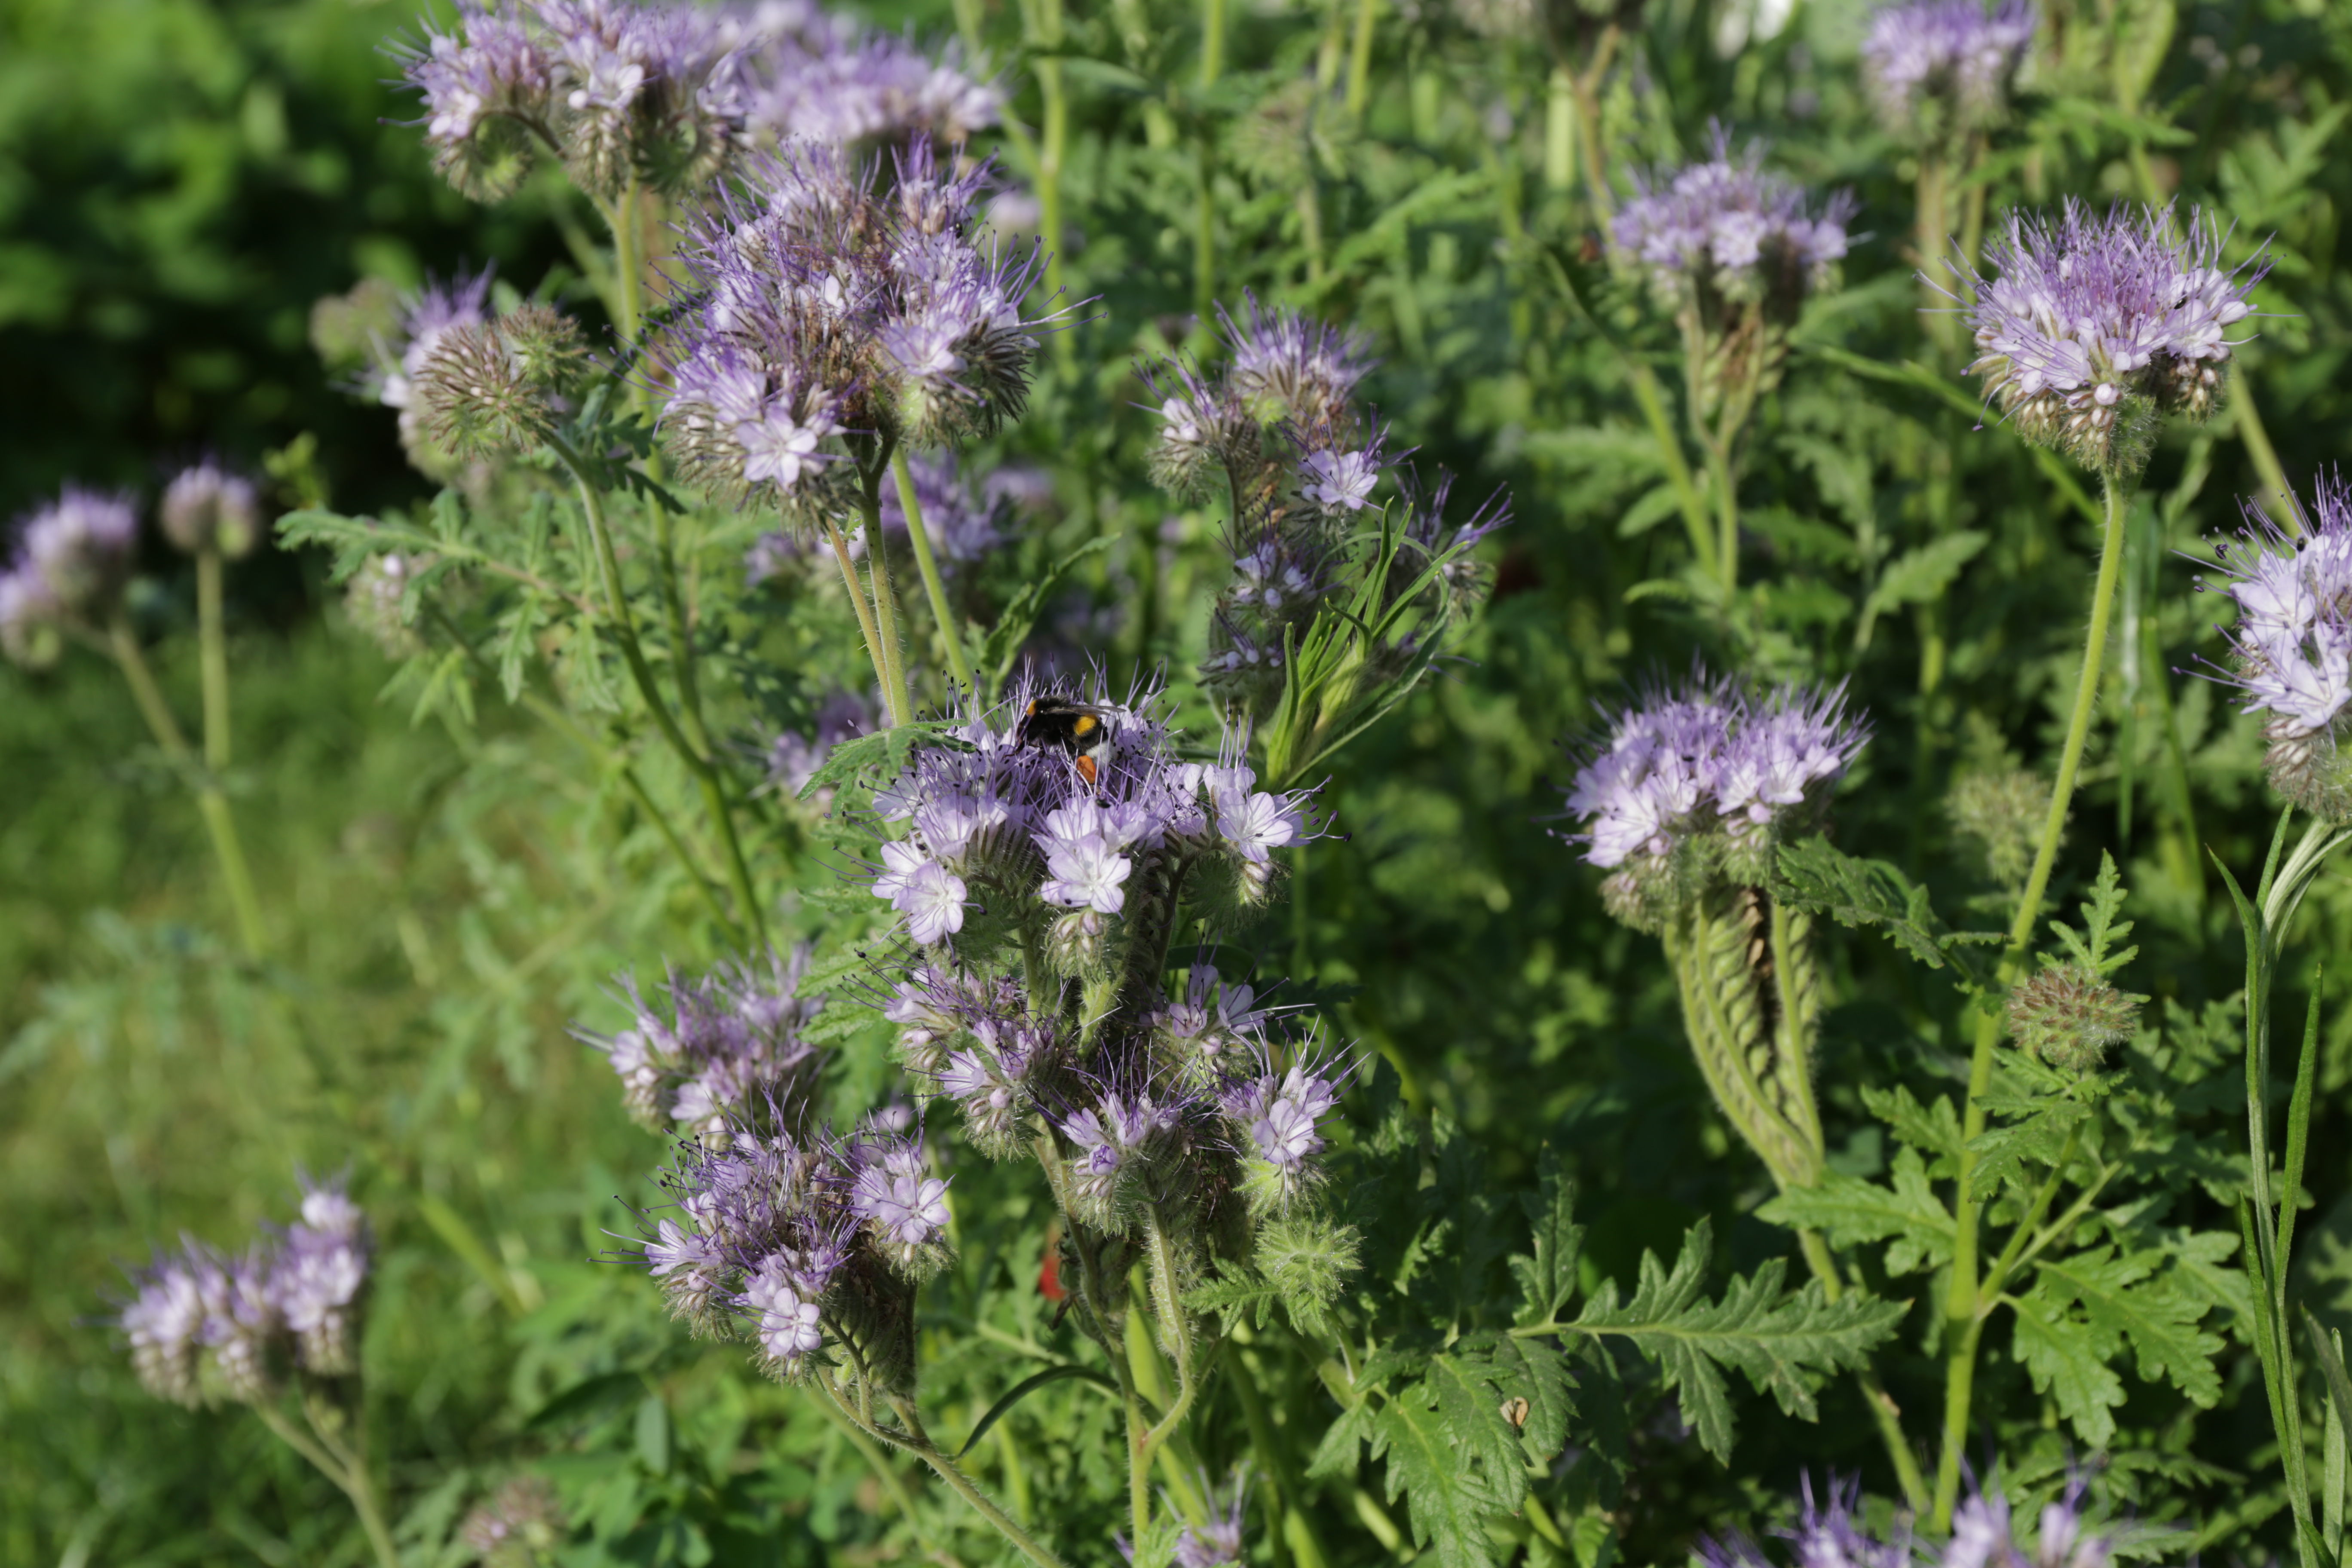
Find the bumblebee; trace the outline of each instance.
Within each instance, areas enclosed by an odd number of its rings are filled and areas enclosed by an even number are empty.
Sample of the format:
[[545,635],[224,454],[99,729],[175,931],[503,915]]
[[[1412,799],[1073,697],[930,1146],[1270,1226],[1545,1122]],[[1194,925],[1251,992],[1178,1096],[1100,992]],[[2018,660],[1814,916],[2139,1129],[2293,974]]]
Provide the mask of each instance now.
[[1109,762],[1115,748],[1104,719],[1108,710],[1049,692],[1034,700],[1026,707],[1015,731],[1017,744],[1060,750],[1069,755],[1089,788],[1096,784],[1100,767]]

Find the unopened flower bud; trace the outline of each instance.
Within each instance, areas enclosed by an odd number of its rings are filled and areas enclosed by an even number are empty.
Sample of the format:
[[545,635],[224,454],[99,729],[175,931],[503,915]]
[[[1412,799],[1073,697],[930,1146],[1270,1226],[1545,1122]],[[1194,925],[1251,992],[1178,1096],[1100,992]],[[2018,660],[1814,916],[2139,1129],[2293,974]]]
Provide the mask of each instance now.
[[165,489],[158,517],[165,537],[178,549],[192,555],[210,551],[233,560],[248,552],[258,539],[260,509],[252,482],[206,461],[181,472]]
[[2050,797],[2049,782],[2031,771],[2018,768],[1990,768],[1965,773],[1954,782],[1944,806],[1955,834],[1972,844],[1990,879],[2002,888],[2016,889],[2023,886],[2045,826]]
[[2016,987],[2008,1003],[2008,1026],[2020,1044],[2053,1068],[2084,1074],[2099,1068],[2114,1047],[2131,1039],[2144,998],[2122,992],[2085,963],[2071,962],[2045,968]]
[[442,335],[415,376],[415,405],[434,439],[463,456],[533,447],[556,429],[557,400],[575,384],[587,356],[576,322],[543,306],[526,306],[493,322],[458,324]]

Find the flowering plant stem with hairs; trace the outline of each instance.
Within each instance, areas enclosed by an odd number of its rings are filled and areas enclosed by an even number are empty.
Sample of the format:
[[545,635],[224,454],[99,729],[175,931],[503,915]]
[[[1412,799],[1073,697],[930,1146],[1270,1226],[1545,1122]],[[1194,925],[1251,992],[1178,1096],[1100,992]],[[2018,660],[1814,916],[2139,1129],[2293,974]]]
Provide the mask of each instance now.
[[900,502],[906,516],[910,542],[936,621],[952,679],[959,689],[974,689],[973,678],[954,614],[948,600],[925,522],[917,489],[903,447],[892,452],[891,468]]
[[[1972,1193],[1970,1184],[1980,1156],[1973,1142],[1985,1132],[1995,1053],[2002,1035],[2002,1014],[1986,1008],[1977,1017],[1958,1168],[1953,1262],[1945,1310],[1946,1400],[1934,1505],[1937,1529],[1948,1528],[1958,1496],[1979,1339],[2011,1259],[2005,1256],[1990,1271],[1979,1273],[1979,1253],[1985,1197]],[[2129,480],[2112,473],[2105,475],[2102,548],[2077,688],[2038,849],[2014,916],[1997,977],[1997,989],[2005,990],[2024,973],[2095,709],[2108,626],[2123,561]],[[2030,1216],[2017,1228],[2011,1248],[2032,1232],[2035,1216]],[[2043,1202],[2055,1194],[2055,1173]]]
[[301,1398],[305,1426],[298,1427],[282,1412],[266,1404],[253,1406],[272,1433],[300,1455],[346,1495],[360,1519],[380,1568],[399,1568],[401,1560],[377,1498],[365,1455],[362,1425],[352,1421],[352,1436],[347,1443],[338,1433],[339,1420],[320,1420],[314,1397],[307,1388]]
[[[258,900],[228,802],[214,766],[193,752],[156,682],[127,618],[118,614],[109,626],[107,646],[130,687],[153,738],[178,772],[192,782],[230,899],[241,944],[249,959],[264,957],[268,943]],[[210,700],[214,688],[206,671],[206,753],[213,752],[215,734],[226,761],[226,671],[223,668],[219,709]],[[215,564],[214,639],[218,640]]]
[[551,431],[545,437],[547,447],[574,478],[605,597],[604,617],[641,697],[662,736],[696,781],[721,847],[727,874],[739,906],[739,922],[761,946],[766,942],[763,908],[754,889],[720,779],[710,757],[688,740],[661,689],[639,643],[599,491],[580,454]]

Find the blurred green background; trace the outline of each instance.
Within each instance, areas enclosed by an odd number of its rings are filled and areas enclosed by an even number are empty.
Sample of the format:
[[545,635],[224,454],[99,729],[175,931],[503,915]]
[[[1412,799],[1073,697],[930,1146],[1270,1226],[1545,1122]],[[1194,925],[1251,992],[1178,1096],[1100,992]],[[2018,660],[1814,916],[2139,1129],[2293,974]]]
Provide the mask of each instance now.
[[[239,768],[232,781],[280,948],[261,973],[230,963],[206,847],[112,670],[84,658],[39,677],[0,669],[0,1562],[356,1562],[341,1500],[237,1411],[192,1415],[142,1395],[102,1320],[123,1264],[183,1231],[226,1243],[286,1215],[296,1169],[352,1170],[385,1240],[367,1353],[416,1561],[446,1561],[451,1526],[485,1484],[522,1461],[558,1468],[615,1560],[853,1560],[887,1510],[787,1395],[729,1377],[677,1342],[643,1281],[589,1259],[628,1227],[657,1156],[566,1022],[612,1019],[608,977],[673,956],[660,850],[565,749],[496,707],[458,732],[376,700],[390,667],[327,610],[317,563],[267,552],[233,574]],[[1669,602],[1625,603],[1672,533],[1620,526],[1639,489],[1621,394],[1580,328],[1509,248],[1545,223],[1528,154],[1546,62],[1465,35],[1433,8],[1384,31],[1376,123],[1399,129],[1329,193],[1332,232],[1374,234],[1308,286],[1276,169],[1243,183],[1228,276],[1360,321],[1380,338],[1382,411],[1476,489],[1509,481],[1520,521],[1496,547],[1501,590],[1460,664],[1339,763],[1331,796],[1347,839],[1309,852],[1305,911],[1272,937],[1296,973],[1355,991],[1341,1021],[1483,1137],[1512,1183],[1549,1140],[1585,1177],[1596,1267],[1619,1274],[1699,1213],[1739,1215],[1760,1194],[1708,1117],[1653,950],[1601,916],[1589,871],[1546,835],[1567,735],[1628,677],[1680,665],[1706,636]],[[429,488],[402,463],[391,415],[331,387],[306,340],[311,302],[372,275],[403,284],[488,261],[526,289],[563,261],[551,189],[482,209],[432,177],[382,45],[414,24],[402,3],[4,0],[0,45],[0,512],[17,514],[68,479],[152,489],[180,460],[209,448],[360,513],[414,501]],[[2149,100],[2186,133],[2154,151],[2161,182],[2282,241],[2263,341],[2241,363],[2298,484],[2342,451],[2352,291],[2337,217],[2352,189],[2340,129],[2352,80],[2352,5],[2171,5],[2079,12],[2159,48]],[[1988,568],[1952,612],[1954,687],[1937,709],[1917,699],[1915,605],[1861,638],[1850,560],[1822,542],[1832,481],[1794,440],[1758,473],[1783,635],[1814,668],[1847,672],[1885,721],[1935,725],[1943,752],[1874,752],[1842,837],[1964,887],[1934,806],[1970,711],[2028,755],[2045,745],[2070,664],[2077,524],[2019,462],[2011,490],[1980,496]],[[1728,58],[1713,43],[1735,6],[1675,3],[1654,22],[1664,112],[1631,129],[1629,156],[1664,157],[1717,115],[1776,127],[1784,167],[1863,194],[1859,244],[1830,331],[1896,357],[1913,351],[1906,179],[1885,142],[1854,130],[1858,5],[1803,5],[1776,38]],[[1073,273],[1108,317],[1083,342],[1101,370],[1047,389],[1020,441],[1052,455],[1081,426],[1134,434],[1124,357],[1145,326],[1186,306],[1185,194],[1137,142],[1129,107],[1108,87],[1084,96],[1070,204],[1089,241]],[[2228,993],[2237,948],[2209,876],[2166,882],[2143,781],[2134,881],[2152,900],[2138,985],[2193,1006]],[[2265,827],[2251,736],[2200,682],[2179,680],[2204,842],[2243,867]],[[1829,1024],[1843,1107],[1860,1070],[1934,1058],[1906,1022],[1913,981],[1880,949],[1857,944],[1842,958],[1856,999]],[[1864,1465],[1868,1439],[1840,1388],[1817,1431],[1752,1416],[1739,1475],[1661,1473],[1717,1510],[1790,1486],[1792,1457]],[[2127,116],[2048,121],[2002,176],[2050,194],[2130,189]],[[2200,1427],[2156,1397],[2130,1419],[2209,1498],[2268,1436],[2242,1382]],[[1906,396],[1800,371],[1771,435],[1892,445]],[[193,710],[186,584],[159,552],[142,605],[170,691]],[[1269,98],[1312,52],[1319,13],[1266,8],[1236,38]],[[2172,544],[2227,523],[2255,475],[2224,425],[2201,497],[2172,515]],[[2166,662],[2213,652],[2184,567],[2164,569]],[[2111,753],[2094,768],[2070,861],[2095,860],[2122,776]],[[2352,937],[2352,891],[2338,879],[2315,899],[2307,943],[2338,952]],[[1898,463],[1857,504],[1892,529],[1914,526]],[[2327,1087],[2352,1082],[2352,1011],[2330,1023]],[[1743,1268],[1777,1239],[1735,1217],[1724,1250]],[[2172,494],[2189,459],[2185,437],[2159,453],[2147,491]],[[1099,525],[1158,529],[1151,500]],[[1111,7],[1071,12],[1119,47]],[[2331,1204],[2352,1178],[2340,1158],[2317,1179]],[[550,1394],[596,1391],[549,1417]]]

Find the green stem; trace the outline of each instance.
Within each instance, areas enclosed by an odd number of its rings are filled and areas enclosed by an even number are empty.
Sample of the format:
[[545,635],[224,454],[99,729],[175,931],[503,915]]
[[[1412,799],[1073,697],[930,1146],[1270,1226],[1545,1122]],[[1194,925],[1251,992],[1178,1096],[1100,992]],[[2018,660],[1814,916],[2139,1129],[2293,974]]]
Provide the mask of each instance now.
[[643,652],[623,584],[617,556],[600,498],[579,455],[558,437],[549,436],[546,445],[573,476],[596,555],[606,602],[606,616],[640,695],[666,741],[697,781],[723,851],[729,878],[740,909],[740,926],[750,932],[756,945],[765,945],[767,936],[763,911],[753,887],[728,804],[712,762],[689,742],[672,714]]
[[642,289],[637,255],[638,208],[640,193],[637,183],[632,178],[615,205],[604,211],[614,245],[615,288],[612,302],[615,326],[625,348],[635,348],[640,329]]
[[667,507],[654,506],[656,527],[656,570],[672,647],[672,664],[679,698],[679,711],[685,729],[702,755],[714,754],[703,717],[691,633],[678,585],[673,542],[673,523]]
[[[1196,331],[1206,333],[1214,300],[1215,242],[1212,148],[1204,132],[1196,149],[1197,179],[1194,260],[1194,310]],[[1220,0],[1210,0],[1213,5],[1220,5]]]
[[1349,58],[1344,109],[1350,121],[1360,121],[1368,105],[1371,58],[1380,0],[1358,0]]
[[194,785],[229,897],[243,949],[249,959],[261,959],[267,949],[266,931],[256,889],[228,803],[215,774],[195,757],[163,697],[127,619],[119,614],[109,626],[109,646],[156,742],[171,762]]
[[1706,444],[1708,465],[1717,504],[1716,564],[1727,596],[1737,589],[1738,574],[1738,511],[1736,481],[1726,444],[1710,440]]
[[[1954,1260],[1945,1313],[1948,1362],[1944,1437],[1935,1497],[1935,1527],[1947,1531],[1958,1495],[1963,1451],[1969,1426],[1975,1353],[1980,1334],[1979,1252],[1982,1204],[1969,1190],[1980,1155],[1971,1145],[1984,1132],[1994,1055],[2003,1026],[1998,1009],[1979,1014],[1958,1159]],[[2113,475],[2104,477],[2105,523],[2101,556],[2077,691],[2039,848],[2008,937],[1995,987],[2006,993],[2027,960],[2095,709],[2108,625],[2124,553],[2125,491]]]
[[856,613],[878,686],[884,691],[886,706],[889,703],[890,684],[872,610],[847,549],[846,542],[836,521],[828,517],[826,523],[830,542],[847,593]]
[[1605,228],[1613,211],[1613,194],[1608,180],[1605,148],[1601,141],[1598,91],[1600,82],[1607,71],[1621,37],[1621,29],[1613,23],[1603,29],[1587,70],[1572,77],[1580,152],[1588,189],[1587,195],[1595,220]]
[[2300,507],[2253,399],[2248,377],[2242,374],[2232,392],[2231,402],[2238,434],[2271,499],[2271,506],[2266,509],[2276,522],[2292,536],[2300,537],[2304,531]]
[[1655,374],[1646,363],[1628,357],[1625,363],[1629,383],[1653,435],[1660,458],[1681,510],[1696,563],[1704,575],[1716,576],[1717,570],[1715,536],[1706,506],[1668,412]]
[[820,1376],[815,1384],[844,1415],[873,1436],[918,1457],[1038,1568],[1063,1568],[1061,1561],[992,1502],[961,1469],[925,1436],[909,1404],[902,1400],[893,1402],[908,1430],[897,1433],[842,1404],[828,1379]]
[[878,452],[875,463],[862,471],[860,489],[861,525],[866,544],[874,625],[886,697],[894,726],[911,722],[913,708],[905,673],[897,622],[896,608],[880,524],[878,491],[879,479],[887,461]]
[[[1856,1369],[1855,1377],[1893,1464],[1908,1505],[1916,1513],[1928,1507],[1931,1494],[1919,1464],[1901,1427],[1900,1411],[1874,1368],[1865,1364]],[[1833,1304],[1842,1300],[1845,1286],[1823,1236],[1808,1227],[1798,1232],[1801,1247],[1828,1301]]]
[[[1040,58],[1035,64],[1043,107],[1043,121],[1037,154],[1037,183],[1042,236],[1046,247],[1045,285],[1048,299],[1057,298],[1064,289],[1062,174],[1067,139],[1068,102],[1063,60],[1057,57]],[[1064,345],[1071,342],[1070,333],[1057,334]],[[1058,36],[1052,44],[1058,47]]]
[[1957,318],[1950,313],[1950,292],[1956,284],[1948,258],[1951,243],[1948,209],[1948,164],[1939,152],[1930,150],[1921,154],[1916,191],[1916,242],[1918,260],[1923,323],[1936,346],[1948,355],[1956,344]]
[[200,661],[204,719],[204,753],[205,767],[216,775],[226,772],[231,760],[230,700],[224,634],[222,560],[216,550],[206,548],[196,558]]
[[946,595],[929,537],[922,510],[903,447],[892,453],[891,467],[919,568],[944,645],[951,676],[959,689],[970,694],[977,691],[954,616]]
[[278,1409],[258,1404],[253,1407],[268,1427],[343,1491],[358,1514],[380,1568],[400,1568],[399,1555],[378,1503],[364,1464],[355,1458],[349,1466],[337,1462],[317,1441],[293,1426]]
[[928,1556],[935,1550],[914,1506],[913,1500],[902,1479],[889,1464],[887,1453],[841,1406],[827,1390],[825,1397],[811,1399],[822,1416],[841,1432],[866,1462],[915,1534],[919,1545]]
[[1227,21],[1227,0],[1203,0],[1203,19],[1199,85],[1203,89],[1213,88],[1222,73]]

